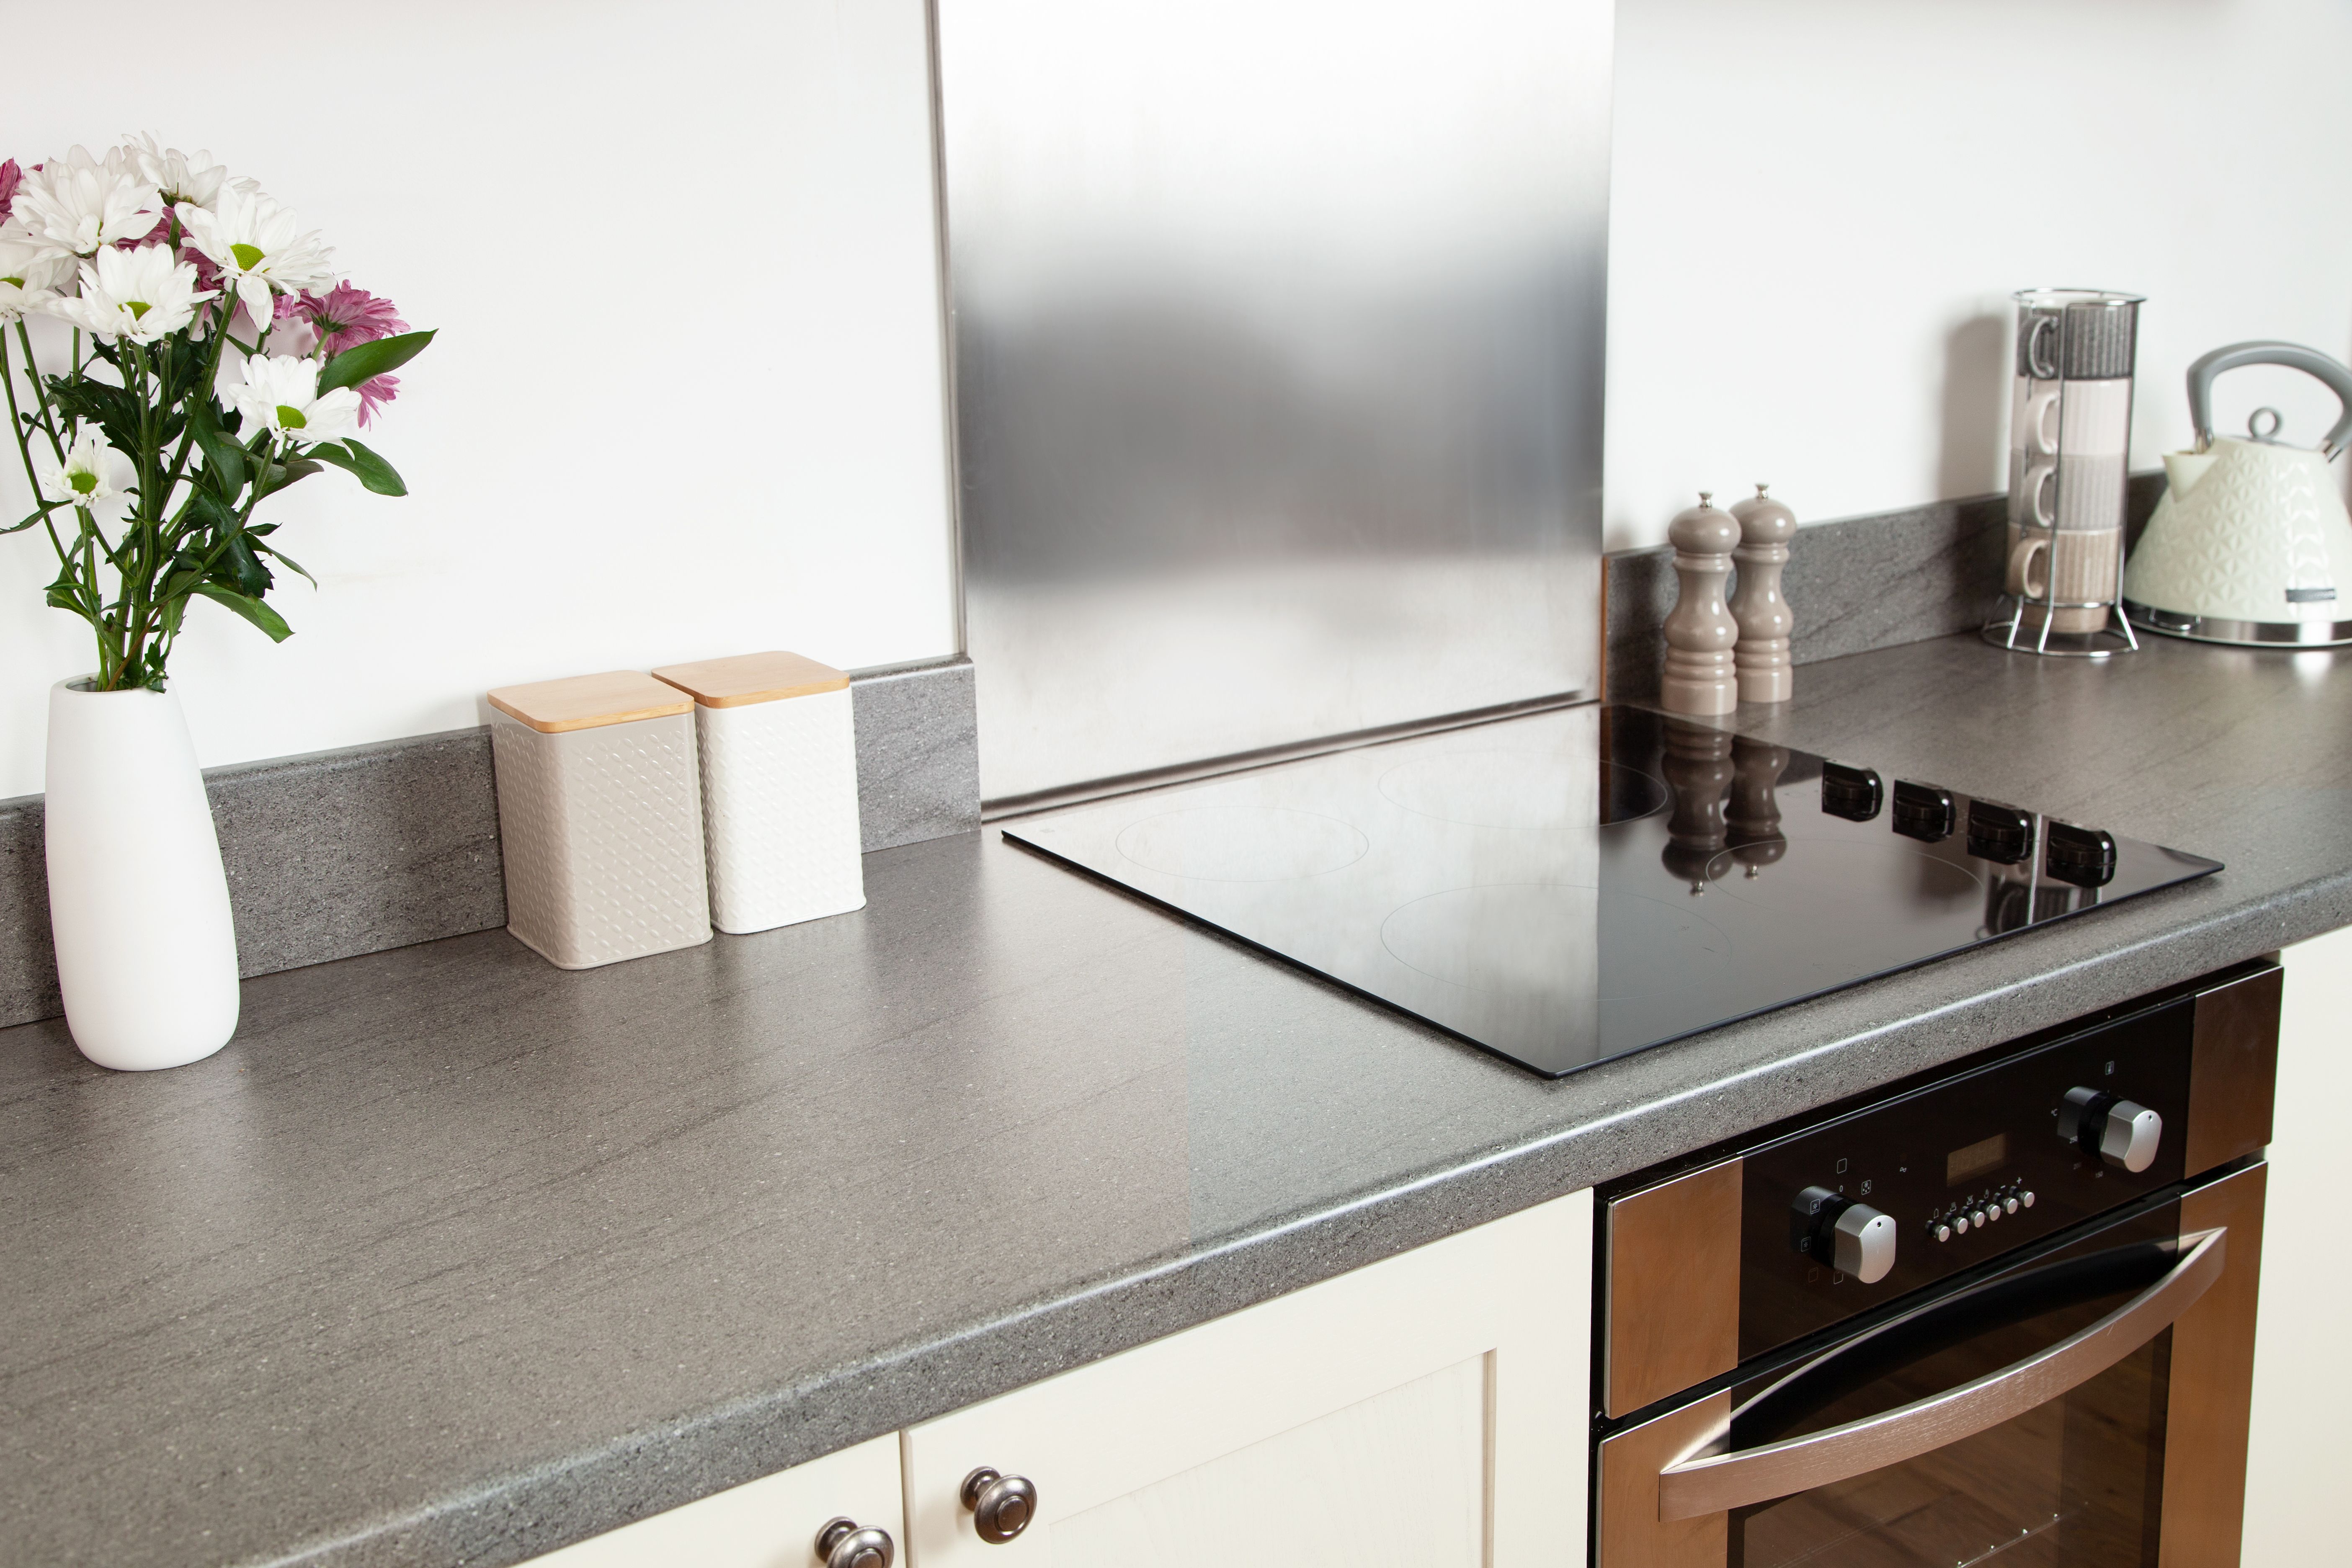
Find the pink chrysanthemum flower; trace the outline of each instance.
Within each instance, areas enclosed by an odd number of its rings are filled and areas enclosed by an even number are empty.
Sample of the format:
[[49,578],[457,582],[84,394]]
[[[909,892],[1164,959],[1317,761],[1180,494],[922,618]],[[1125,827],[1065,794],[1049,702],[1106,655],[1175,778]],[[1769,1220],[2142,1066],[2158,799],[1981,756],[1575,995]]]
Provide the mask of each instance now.
[[356,345],[409,330],[391,301],[341,282],[322,297],[305,290],[298,297],[280,297],[276,310],[278,319],[299,318],[317,331],[321,357],[331,357]]
[[396,399],[399,379],[396,375],[386,374],[375,376],[362,384],[357,388],[362,400],[360,422],[363,427],[370,426],[380,405]]
[[5,221],[10,215],[16,192],[23,178],[23,172],[15,159],[0,162],[0,221]]

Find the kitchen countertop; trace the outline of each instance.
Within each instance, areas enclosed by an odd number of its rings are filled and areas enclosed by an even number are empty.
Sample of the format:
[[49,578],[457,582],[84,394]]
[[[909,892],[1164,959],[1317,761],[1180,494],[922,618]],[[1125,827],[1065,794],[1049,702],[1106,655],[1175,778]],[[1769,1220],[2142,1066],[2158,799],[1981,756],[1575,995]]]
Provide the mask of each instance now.
[[1550,1082],[1003,843],[993,828],[868,855],[864,912],[581,973],[557,971],[497,931],[250,980],[238,1037],[210,1061],[157,1075],[114,1075],[83,1062],[57,1020],[0,1035],[0,1564],[510,1563],[1717,1140],[2352,921],[2352,655],[2232,651],[2164,641],[2107,666],[2009,656],[1961,637],[1805,666],[1792,704],[1737,714],[1738,731],[2010,800],[2227,860],[2221,875]]

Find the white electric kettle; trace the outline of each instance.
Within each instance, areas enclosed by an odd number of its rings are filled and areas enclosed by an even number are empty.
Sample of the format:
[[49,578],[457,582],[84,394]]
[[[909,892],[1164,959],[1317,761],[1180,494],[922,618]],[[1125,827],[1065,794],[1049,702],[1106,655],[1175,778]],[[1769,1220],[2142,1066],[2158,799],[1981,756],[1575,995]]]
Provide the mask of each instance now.
[[[2255,342],[2227,346],[2200,357],[2188,370],[2188,388],[2196,448],[2164,456],[2168,486],[2129,559],[2122,583],[2123,607],[2134,625],[2179,637],[2231,644],[2316,646],[2352,643],[2352,523],[2329,463],[2352,435],[2352,369],[2315,350],[2283,342]],[[2249,419],[2249,439],[2211,436],[2211,381],[2223,371],[2252,364],[2278,364],[2305,371],[2329,386],[2343,405],[2342,416],[2317,451],[2277,443],[2280,416],[2264,407]]]

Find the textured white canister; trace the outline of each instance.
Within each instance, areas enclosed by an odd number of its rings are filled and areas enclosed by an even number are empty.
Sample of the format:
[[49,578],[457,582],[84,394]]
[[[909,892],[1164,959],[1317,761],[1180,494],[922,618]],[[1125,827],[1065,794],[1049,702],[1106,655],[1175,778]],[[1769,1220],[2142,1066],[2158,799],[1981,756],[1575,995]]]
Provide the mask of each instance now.
[[45,846],[53,937],[68,1028],[83,1055],[104,1067],[131,1070],[171,1068],[210,1057],[232,1037],[239,1014],[238,963],[226,879],[203,779],[180,706],[168,690],[94,691],[88,678],[54,686],[50,692],[45,787]]
[[712,920],[721,931],[745,933],[857,910],[865,904],[852,698],[846,673],[791,653],[770,652],[660,668],[654,674],[693,697],[698,734]]
[[562,968],[586,968],[701,943],[710,937],[692,702],[673,689],[640,672],[613,672],[499,689],[488,693],[510,933]]

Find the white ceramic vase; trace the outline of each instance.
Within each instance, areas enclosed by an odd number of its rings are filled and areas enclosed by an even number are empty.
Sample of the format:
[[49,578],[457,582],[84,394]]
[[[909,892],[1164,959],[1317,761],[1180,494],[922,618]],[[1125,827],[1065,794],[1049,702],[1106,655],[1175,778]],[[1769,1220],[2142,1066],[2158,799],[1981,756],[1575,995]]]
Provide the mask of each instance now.
[[91,1060],[114,1069],[141,1070],[180,1066],[212,1055],[231,1038],[239,1011],[238,968],[229,900],[213,818],[181,706],[170,693],[139,689],[98,693],[85,677],[50,689],[46,773],[45,837],[53,938],[68,1026],[78,1047]]

